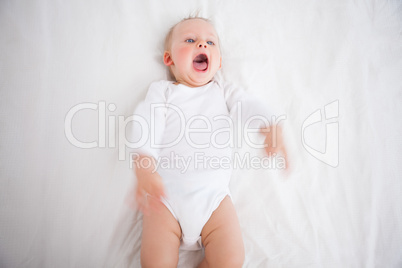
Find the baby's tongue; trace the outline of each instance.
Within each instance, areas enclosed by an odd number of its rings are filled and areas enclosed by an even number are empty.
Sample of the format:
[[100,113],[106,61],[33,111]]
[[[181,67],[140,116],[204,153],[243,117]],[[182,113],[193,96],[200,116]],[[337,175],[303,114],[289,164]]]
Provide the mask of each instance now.
[[204,71],[207,67],[207,63],[204,61],[200,62],[194,61],[193,64],[194,68],[200,71]]

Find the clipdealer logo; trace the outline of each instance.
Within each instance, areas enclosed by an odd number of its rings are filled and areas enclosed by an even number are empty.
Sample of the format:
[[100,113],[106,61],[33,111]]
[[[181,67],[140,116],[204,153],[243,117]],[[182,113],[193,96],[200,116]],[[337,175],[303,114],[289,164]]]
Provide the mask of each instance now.
[[[115,104],[111,103],[107,105],[105,101],[100,101],[97,103],[81,103],[74,106],[67,112],[64,124],[65,135],[68,141],[77,148],[89,149],[94,148],[114,148],[118,147],[119,160],[126,160],[126,148],[139,148],[145,144],[149,139],[153,148],[163,148],[164,145],[156,144],[155,141],[153,125],[148,123],[143,117],[135,114],[127,117],[123,115],[107,115],[107,113],[115,112],[117,108]],[[325,105],[323,111],[318,109],[308,116],[304,121],[301,128],[301,141],[304,148],[309,154],[318,160],[332,167],[337,167],[339,164],[339,124],[338,120],[339,112],[339,101],[337,100]],[[79,111],[88,110],[97,111],[98,117],[98,138],[94,141],[83,141],[78,139],[73,133],[72,129],[74,117],[79,115]],[[242,146],[242,136],[245,142],[250,146],[254,148],[263,148],[260,144],[256,144],[251,141],[249,134],[260,132],[250,127],[251,122],[258,120],[262,121],[266,126],[272,126],[287,118],[283,115],[277,117],[272,115],[271,122],[262,116],[258,115],[247,119],[244,123],[237,121],[237,146]],[[323,151],[315,149],[307,143],[305,130],[312,126],[321,122],[325,122],[325,147]],[[189,139],[189,133],[198,131],[185,124],[197,120],[207,120],[203,117],[191,118],[185,122],[185,116],[178,107],[171,105],[169,107],[177,113],[181,119],[183,124],[177,142],[184,138]],[[145,134],[137,141],[133,142],[128,140],[126,136],[127,125],[133,122],[138,123],[141,127]],[[230,126],[226,131],[235,131],[234,124],[230,116],[220,116],[216,120],[226,120]],[[238,102],[237,118],[241,118],[241,102]],[[212,146],[219,148],[223,144],[214,144],[214,140],[211,140]],[[231,140],[226,145],[233,148],[235,142]],[[189,144],[192,146],[199,145],[188,139]],[[163,108],[164,105],[157,104],[153,108]],[[175,142],[172,142],[167,145],[172,146]],[[216,136],[213,132],[211,136]],[[211,122],[205,121],[207,124]]]
[[[106,115],[116,110],[116,105],[112,103],[107,105],[105,101],[101,101],[98,103],[81,103],[74,106],[68,111],[65,118],[64,127],[65,135],[68,141],[77,148],[89,149],[94,148],[114,148],[118,147],[119,160],[126,160],[126,148],[137,149],[146,145],[154,149],[168,148],[173,146],[178,143],[184,138],[191,148],[199,149],[203,149],[211,146],[219,149],[228,147],[233,148],[242,146],[243,141],[252,148],[264,148],[264,144],[255,143],[251,137],[253,133],[260,133],[260,129],[252,127],[256,121],[267,127],[277,125],[281,121],[286,119],[285,115],[277,116],[272,116],[270,120],[260,115],[254,115],[246,119],[242,117],[242,103],[238,102],[236,108],[236,113],[232,115],[219,115],[212,118],[208,118],[202,115],[195,115],[187,118],[178,106],[170,104],[160,104],[162,103],[151,104],[148,116],[148,120],[141,116],[136,114],[126,117],[123,115]],[[167,144],[158,144],[155,137],[157,130],[156,123],[154,119],[156,113],[161,110],[168,109],[180,119],[180,127],[178,136]],[[85,110],[92,110],[97,112],[98,118],[98,136],[96,141],[83,141],[78,139],[72,131],[75,117]],[[140,129],[141,134],[138,138],[135,134],[136,141],[130,141],[126,135],[126,131],[130,122]],[[191,139],[191,133],[204,133],[211,134],[208,143],[200,144]],[[218,121],[227,127],[219,128],[215,130],[212,128],[213,124],[211,121]],[[205,128],[194,127],[194,122],[204,122]],[[223,134],[227,134],[228,138],[222,143],[218,138]],[[231,117],[236,117],[236,121]],[[274,146],[277,144],[273,141]]]
[[[308,116],[304,121],[302,125],[302,129],[301,133],[302,139],[302,144],[306,151],[310,154],[315,158],[332,167],[337,167],[339,163],[339,124],[338,120],[339,112],[339,102],[340,101],[336,100],[326,105],[325,105],[323,113],[325,115],[325,119],[322,115],[321,109],[318,109]],[[325,121],[325,147],[322,152],[313,148],[313,147],[307,144],[306,141],[305,130],[309,127],[315,124]]]

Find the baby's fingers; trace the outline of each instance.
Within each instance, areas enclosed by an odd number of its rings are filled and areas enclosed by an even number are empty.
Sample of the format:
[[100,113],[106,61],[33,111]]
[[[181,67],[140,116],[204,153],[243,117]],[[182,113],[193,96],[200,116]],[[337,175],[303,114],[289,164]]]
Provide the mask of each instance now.
[[144,214],[147,215],[149,215],[149,208],[147,200],[147,196],[146,192],[140,189],[138,189],[136,193],[136,200],[137,206],[136,208]]
[[145,192],[146,191],[138,191],[136,197],[137,209],[141,211],[144,215],[148,215],[153,212],[151,211],[158,212],[159,212],[163,205],[162,200],[162,196],[164,196],[164,192],[162,191],[159,193],[163,193],[161,194],[160,194],[154,189],[151,191],[153,194]]
[[155,212],[160,212],[164,205],[161,198],[159,196],[159,198],[151,196],[148,196],[148,201],[149,209]]
[[161,207],[162,205],[163,207],[162,198],[166,196],[165,193],[164,188],[162,184],[158,185],[155,185],[153,189],[152,195],[148,196],[148,203],[151,209],[155,211],[160,211]]

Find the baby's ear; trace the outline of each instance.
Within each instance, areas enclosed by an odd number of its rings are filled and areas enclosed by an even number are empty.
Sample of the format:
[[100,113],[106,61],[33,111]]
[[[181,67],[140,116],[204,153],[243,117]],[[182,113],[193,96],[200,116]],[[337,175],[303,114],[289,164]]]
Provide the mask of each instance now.
[[172,59],[169,51],[165,51],[164,53],[163,60],[165,65],[168,66],[172,65],[173,64],[173,60]]
[[220,62],[219,69],[221,69],[222,65],[222,57],[220,57]]

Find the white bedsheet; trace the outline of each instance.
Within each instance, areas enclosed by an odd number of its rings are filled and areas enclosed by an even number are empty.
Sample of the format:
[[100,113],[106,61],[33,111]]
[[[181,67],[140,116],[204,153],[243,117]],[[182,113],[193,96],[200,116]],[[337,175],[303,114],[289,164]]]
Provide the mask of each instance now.
[[[0,138],[0,267],[139,267],[139,252],[141,232],[141,214],[132,211],[124,204],[124,199],[134,180],[126,152],[120,147],[124,145],[124,122],[145,95],[148,85],[153,81],[166,78],[166,70],[162,63],[163,37],[172,24],[198,10],[200,14],[213,20],[220,35],[223,53],[222,76],[256,94],[280,115],[287,115],[283,121],[290,154],[291,173],[287,174],[273,169],[237,169],[233,175],[231,189],[242,228],[246,252],[244,267],[402,267],[402,170],[401,165],[402,133],[402,7],[400,1],[287,1],[62,1],[0,1]],[[202,252],[182,252],[179,267],[195,267],[202,257]],[[263,152],[244,147],[239,149],[258,156]],[[83,146],[96,147],[85,149],[77,147],[73,137]]]

